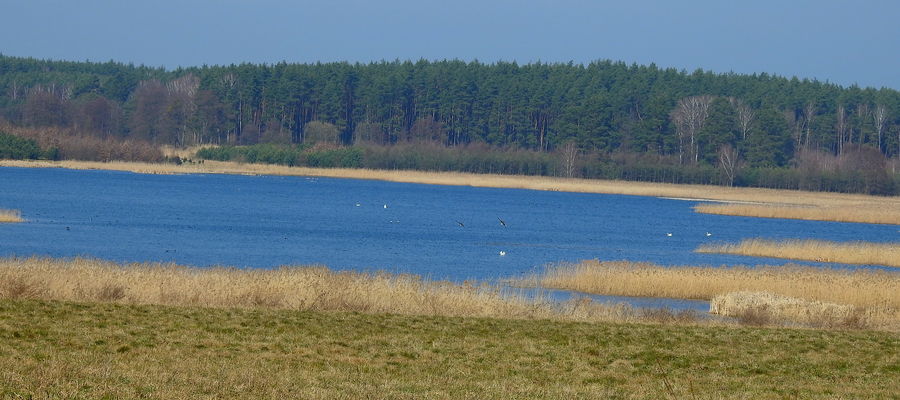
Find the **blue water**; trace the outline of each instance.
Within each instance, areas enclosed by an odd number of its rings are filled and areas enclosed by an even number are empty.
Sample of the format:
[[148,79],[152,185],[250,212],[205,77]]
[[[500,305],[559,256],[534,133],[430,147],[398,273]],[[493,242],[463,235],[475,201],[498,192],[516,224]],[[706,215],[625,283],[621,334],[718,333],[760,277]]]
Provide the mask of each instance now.
[[773,239],[808,238],[842,241],[897,241],[900,237],[897,226],[751,218],[697,214],[690,209],[697,202],[647,197],[429,185],[346,179],[225,175],[147,175],[113,171],[86,171],[0,167],[0,208],[19,209],[28,223],[0,225],[0,256],[46,255],[56,257],[88,256],[119,261],[169,261],[198,266],[222,265],[265,268],[289,264],[323,264],[335,269],[376,270],[413,273],[429,278],[454,280],[507,278],[538,270],[548,263],[589,259],[649,261],[666,265],[784,264],[785,260],[693,253],[698,245],[712,241],[734,242],[747,238],[761,237]]

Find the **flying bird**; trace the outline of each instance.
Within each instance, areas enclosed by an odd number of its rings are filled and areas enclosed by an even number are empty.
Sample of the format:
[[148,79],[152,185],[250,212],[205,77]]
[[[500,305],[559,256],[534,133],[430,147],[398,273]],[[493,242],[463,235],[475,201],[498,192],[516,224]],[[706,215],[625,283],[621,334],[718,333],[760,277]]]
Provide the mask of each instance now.
[[464,224],[461,222],[457,220],[457,222],[456,220],[457,224],[461,227],[464,227]]
[[506,252],[501,250],[500,252],[499,250],[499,255],[501,256],[505,256],[506,254]]
[[504,227],[508,226],[507,225],[504,220],[503,220],[498,217],[499,223]]

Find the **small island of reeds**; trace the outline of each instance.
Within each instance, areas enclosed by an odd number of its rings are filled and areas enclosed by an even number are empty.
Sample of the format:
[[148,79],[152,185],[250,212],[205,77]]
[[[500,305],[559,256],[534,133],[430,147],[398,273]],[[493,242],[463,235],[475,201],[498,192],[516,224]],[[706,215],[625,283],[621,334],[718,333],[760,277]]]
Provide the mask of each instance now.
[[21,218],[21,214],[18,210],[0,209],[0,223],[16,223],[25,221]]
[[837,242],[818,240],[793,240],[777,241],[762,239],[747,239],[735,244],[724,243],[702,245],[696,251],[702,253],[717,253],[813,261],[834,263],[880,265],[895,267],[900,267],[900,243],[892,242],[883,243],[867,242]]

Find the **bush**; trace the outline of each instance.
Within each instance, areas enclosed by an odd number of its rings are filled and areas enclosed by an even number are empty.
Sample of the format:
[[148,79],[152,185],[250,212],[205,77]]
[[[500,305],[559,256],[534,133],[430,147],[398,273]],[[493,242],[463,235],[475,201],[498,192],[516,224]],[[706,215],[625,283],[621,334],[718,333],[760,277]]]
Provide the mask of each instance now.
[[22,138],[6,133],[0,132],[0,158],[5,159],[36,159],[44,157],[46,153],[42,151],[36,140]]

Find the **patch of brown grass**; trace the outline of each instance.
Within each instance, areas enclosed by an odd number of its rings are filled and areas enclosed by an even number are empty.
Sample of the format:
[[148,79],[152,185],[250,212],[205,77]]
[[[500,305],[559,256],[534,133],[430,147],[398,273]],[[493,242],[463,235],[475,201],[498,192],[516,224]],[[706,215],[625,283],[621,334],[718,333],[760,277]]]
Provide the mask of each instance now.
[[771,218],[848,222],[880,224],[895,224],[900,225],[900,204],[891,204],[879,202],[871,204],[858,206],[812,206],[790,205],[742,204],[737,203],[723,204],[699,204],[694,207],[695,212],[710,214]]
[[869,311],[865,309],[848,305],[818,301],[812,301],[766,292],[739,291],[715,296],[710,303],[710,313],[737,318],[740,323],[747,325],[768,325],[775,321],[797,323],[808,326],[827,328],[862,329],[873,316],[867,315]]
[[602,262],[592,260],[574,264],[562,264],[550,266],[541,273],[512,281],[515,285],[560,289],[607,295],[713,300],[717,296],[740,291],[768,292],[810,301],[832,302],[866,309],[867,325],[879,329],[900,330],[900,275],[894,271],[871,270],[844,270],[794,266],[722,267],[666,267],[649,263],[627,262]]
[[709,244],[701,245],[696,251],[702,253],[718,253],[815,261],[851,264],[867,264],[900,267],[900,243],[848,242],[844,243],[818,240],[798,240],[776,241],[761,239],[748,239],[736,244]]
[[20,211],[16,210],[0,209],[0,223],[16,223],[25,221],[21,217]]

